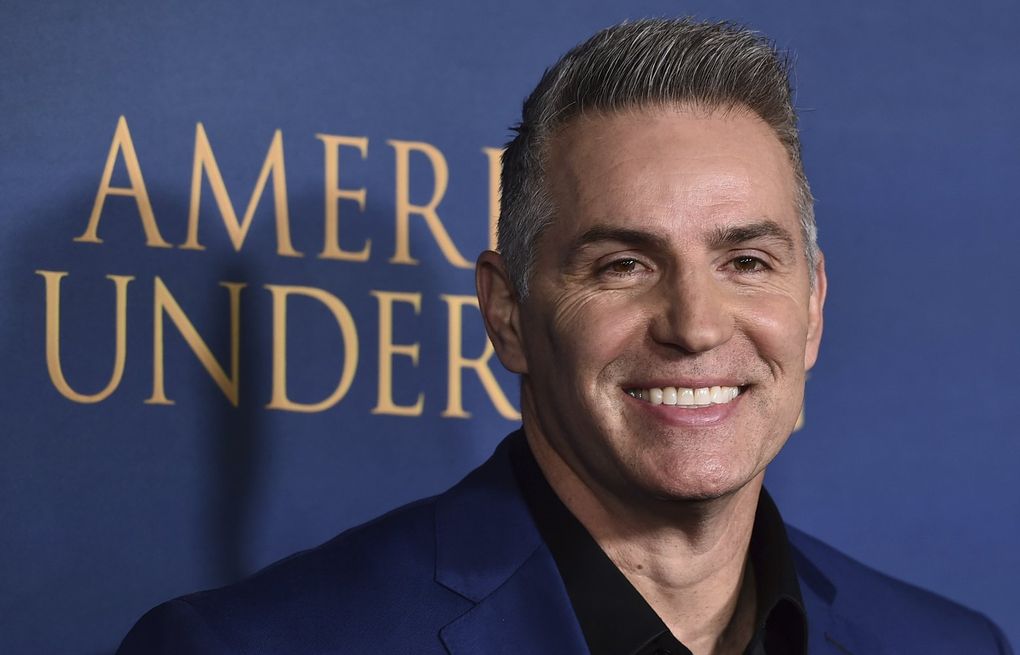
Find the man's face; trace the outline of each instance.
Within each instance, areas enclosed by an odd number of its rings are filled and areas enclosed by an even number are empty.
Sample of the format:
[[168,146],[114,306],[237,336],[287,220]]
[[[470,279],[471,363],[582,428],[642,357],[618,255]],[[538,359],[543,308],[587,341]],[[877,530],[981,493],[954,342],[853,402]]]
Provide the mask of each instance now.
[[761,473],[784,444],[802,407],[805,372],[814,364],[819,344],[825,276],[819,264],[817,285],[812,289],[796,207],[794,174],[787,153],[769,127],[748,111],[690,111],[664,108],[578,118],[557,134],[549,146],[548,181],[556,218],[539,240],[529,296],[518,307],[524,418],[588,486],[613,493],[679,499],[712,499],[737,490]]

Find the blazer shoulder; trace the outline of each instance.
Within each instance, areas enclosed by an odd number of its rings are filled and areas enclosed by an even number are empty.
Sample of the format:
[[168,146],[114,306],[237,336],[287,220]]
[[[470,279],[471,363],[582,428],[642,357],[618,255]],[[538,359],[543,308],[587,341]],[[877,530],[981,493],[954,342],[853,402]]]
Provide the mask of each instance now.
[[818,539],[787,525],[788,534],[794,553],[795,565],[803,582],[832,606],[834,612],[883,640],[908,644],[907,652],[918,652],[919,644],[931,641],[934,649],[922,652],[1013,654],[999,627],[984,615],[936,593],[890,576],[862,563]]
[[430,634],[439,646],[437,627],[464,611],[469,602],[435,583],[434,497],[417,501],[343,532],[320,546],[291,555],[236,583],[221,588],[194,593],[165,603],[146,614],[125,638],[119,653],[193,652],[197,653],[302,652],[309,646],[308,639],[340,649],[389,648],[389,652],[402,652],[397,642],[427,644]]

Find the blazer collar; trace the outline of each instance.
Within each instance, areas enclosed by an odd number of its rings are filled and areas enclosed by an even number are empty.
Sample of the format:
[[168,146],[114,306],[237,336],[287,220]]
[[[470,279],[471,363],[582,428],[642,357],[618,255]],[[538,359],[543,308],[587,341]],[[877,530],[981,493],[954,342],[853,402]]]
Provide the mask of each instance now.
[[491,458],[438,500],[436,504],[436,582],[477,604],[440,631],[441,639],[451,654],[552,652],[586,654],[587,648],[554,561],[541,538],[521,495],[512,471],[505,439]]
[[799,549],[796,542],[805,537],[798,530],[787,526],[805,608],[808,618],[808,655],[896,655],[886,649],[875,635],[841,614],[837,604],[838,590],[828,577]]
[[507,440],[503,440],[489,460],[459,483],[438,498],[435,506],[436,562],[436,582],[476,603],[482,601],[513,575],[533,553],[544,545],[520,493],[510,465]]

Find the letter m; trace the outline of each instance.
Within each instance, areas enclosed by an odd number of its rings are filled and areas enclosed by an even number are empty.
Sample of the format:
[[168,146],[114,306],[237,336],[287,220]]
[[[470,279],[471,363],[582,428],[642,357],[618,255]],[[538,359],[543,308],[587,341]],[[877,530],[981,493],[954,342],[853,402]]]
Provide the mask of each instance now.
[[180,247],[184,249],[205,250],[198,240],[198,227],[203,173],[207,177],[223,221],[235,250],[240,251],[251,225],[256,208],[264,192],[268,179],[272,174],[277,240],[277,254],[284,256],[301,257],[301,253],[295,250],[291,244],[282,134],[280,130],[276,130],[242,220],[238,221],[237,215],[228,193],[209,141],[202,123],[197,123],[196,130],[187,239]]

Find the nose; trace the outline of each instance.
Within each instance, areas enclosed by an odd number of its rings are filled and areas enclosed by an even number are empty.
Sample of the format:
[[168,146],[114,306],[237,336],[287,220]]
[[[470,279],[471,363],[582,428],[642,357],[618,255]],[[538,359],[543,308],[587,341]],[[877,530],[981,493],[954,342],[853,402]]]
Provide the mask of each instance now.
[[699,353],[711,350],[725,343],[732,337],[734,329],[734,319],[723,290],[708,272],[686,271],[661,282],[656,302],[658,306],[654,314],[651,326],[651,335],[656,342],[691,353]]

